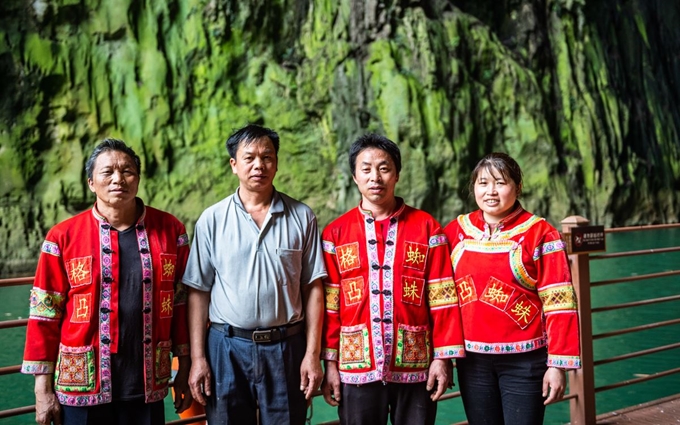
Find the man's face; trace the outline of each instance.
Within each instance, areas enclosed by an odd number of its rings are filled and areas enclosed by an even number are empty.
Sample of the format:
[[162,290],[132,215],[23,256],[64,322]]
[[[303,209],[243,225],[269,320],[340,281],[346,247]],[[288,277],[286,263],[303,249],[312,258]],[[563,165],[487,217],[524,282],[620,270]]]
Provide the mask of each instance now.
[[392,158],[386,151],[376,148],[368,148],[363,150],[358,154],[355,167],[354,180],[362,196],[362,207],[373,211],[374,207],[381,207],[385,205],[390,205],[394,200],[394,196],[395,187],[399,177],[396,167]]
[[92,174],[92,178],[88,178],[88,185],[91,191],[96,194],[98,206],[101,208],[105,207],[117,209],[121,209],[127,207],[131,202],[134,206],[140,179],[134,160],[124,152],[112,150],[103,152],[96,158]]
[[232,172],[238,176],[241,188],[248,191],[257,192],[264,190],[268,190],[273,186],[273,182],[277,169],[277,155],[273,144],[267,136],[262,138],[250,141],[245,141],[240,143],[236,153],[236,158],[230,158],[230,164],[232,168]]

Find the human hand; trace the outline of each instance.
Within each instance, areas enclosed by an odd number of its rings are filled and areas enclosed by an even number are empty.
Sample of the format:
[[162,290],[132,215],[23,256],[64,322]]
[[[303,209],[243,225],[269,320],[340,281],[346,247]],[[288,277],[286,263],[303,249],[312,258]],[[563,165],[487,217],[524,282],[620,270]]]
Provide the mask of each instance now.
[[547,398],[544,402],[544,406],[560,400],[563,398],[566,387],[566,375],[565,370],[553,367],[549,367],[544,375],[542,390],[542,396]]
[[43,379],[52,379],[54,375],[36,375],[36,388],[35,392],[36,406],[36,423],[40,425],[49,425],[53,423],[55,425],[61,425],[61,407],[55,394],[51,387],[51,382],[47,387],[37,384],[41,377],[46,377]]
[[174,380],[174,406],[176,410],[176,413],[182,413],[191,406],[193,399],[188,381],[190,370],[190,360],[188,356],[180,356],[178,360],[179,365],[177,373]]
[[206,397],[211,396],[211,370],[205,357],[192,360],[188,381],[192,397],[204,407],[207,403]]
[[445,359],[434,359],[429,367],[428,376],[426,387],[427,391],[432,391],[435,387],[435,381],[438,383],[435,391],[430,397],[433,401],[437,401],[446,390],[447,387],[452,379],[451,375],[449,373],[448,365],[449,361]]
[[338,406],[341,399],[341,383],[336,361],[328,361],[325,363],[326,367],[324,379],[321,388],[324,399],[330,406]]
[[310,400],[314,393],[319,387],[323,379],[323,373],[318,355],[311,352],[307,352],[303,359],[300,370],[301,377],[300,386],[300,390],[304,392],[306,400]]

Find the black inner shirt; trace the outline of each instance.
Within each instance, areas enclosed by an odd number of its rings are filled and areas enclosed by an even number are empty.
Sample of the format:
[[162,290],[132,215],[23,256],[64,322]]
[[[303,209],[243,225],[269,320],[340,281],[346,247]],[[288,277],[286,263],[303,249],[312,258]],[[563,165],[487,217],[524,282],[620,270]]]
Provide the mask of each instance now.
[[142,265],[134,226],[122,231],[118,231],[119,249],[119,280],[118,285],[119,331],[118,352],[112,355],[112,388],[114,400],[135,400],[144,398],[143,345],[143,326]]

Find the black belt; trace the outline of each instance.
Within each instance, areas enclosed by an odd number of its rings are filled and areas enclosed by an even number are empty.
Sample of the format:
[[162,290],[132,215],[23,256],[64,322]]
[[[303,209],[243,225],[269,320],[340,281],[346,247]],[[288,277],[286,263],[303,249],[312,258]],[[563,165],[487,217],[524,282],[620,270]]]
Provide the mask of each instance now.
[[286,325],[278,327],[250,330],[238,328],[227,324],[215,323],[211,323],[212,328],[225,334],[230,337],[235,337],[249,339],[256,343],[266,343],[279,341],[304,331],[304,321],[300,321],[290,325]]

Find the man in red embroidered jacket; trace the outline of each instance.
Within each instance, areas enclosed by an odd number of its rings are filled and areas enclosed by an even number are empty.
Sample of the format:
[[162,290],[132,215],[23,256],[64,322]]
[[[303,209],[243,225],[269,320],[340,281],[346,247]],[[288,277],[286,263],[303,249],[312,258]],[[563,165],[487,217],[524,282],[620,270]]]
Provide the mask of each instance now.
[[451,358],[464,356],[461,322],[457,296],[449,260],[447,241],[437,221],[425,212],[405,205],[403,199],[395,197],[394,192],[401,167],[400,151],[396,144],[383,136],[367,135],[359,138],[350,149],[350,165],[355,181],[362,196],[361,204],[332,222],[323,232],[324,257],[328,275],[324,283],[326,296],[322,356],[325,361],[325,379],[322,388],[325,400],[338,408],[340,424],[385,424],[390,414],[393,424],[434,424],[437,401],[452,381]]
[[36,422],[40,424],[164,424],[163,398],[167,395],[171,369],[171,350],[179,357],[179,370],[175,382],[175,406],[179,412],[188,408],[192,400],[188,386],[189,354],[185,291],[179,281],[187,262],[189,240],[183,224],[170,214],[144,205],[136,196],[140,177],[140,159],[123,141],[107,138],[95,148],[86,165],[89,188],[97,195],[94,207],[56,225],[49,231],[43,244],[30,299],[30,311],[22,372],[35,375]]

